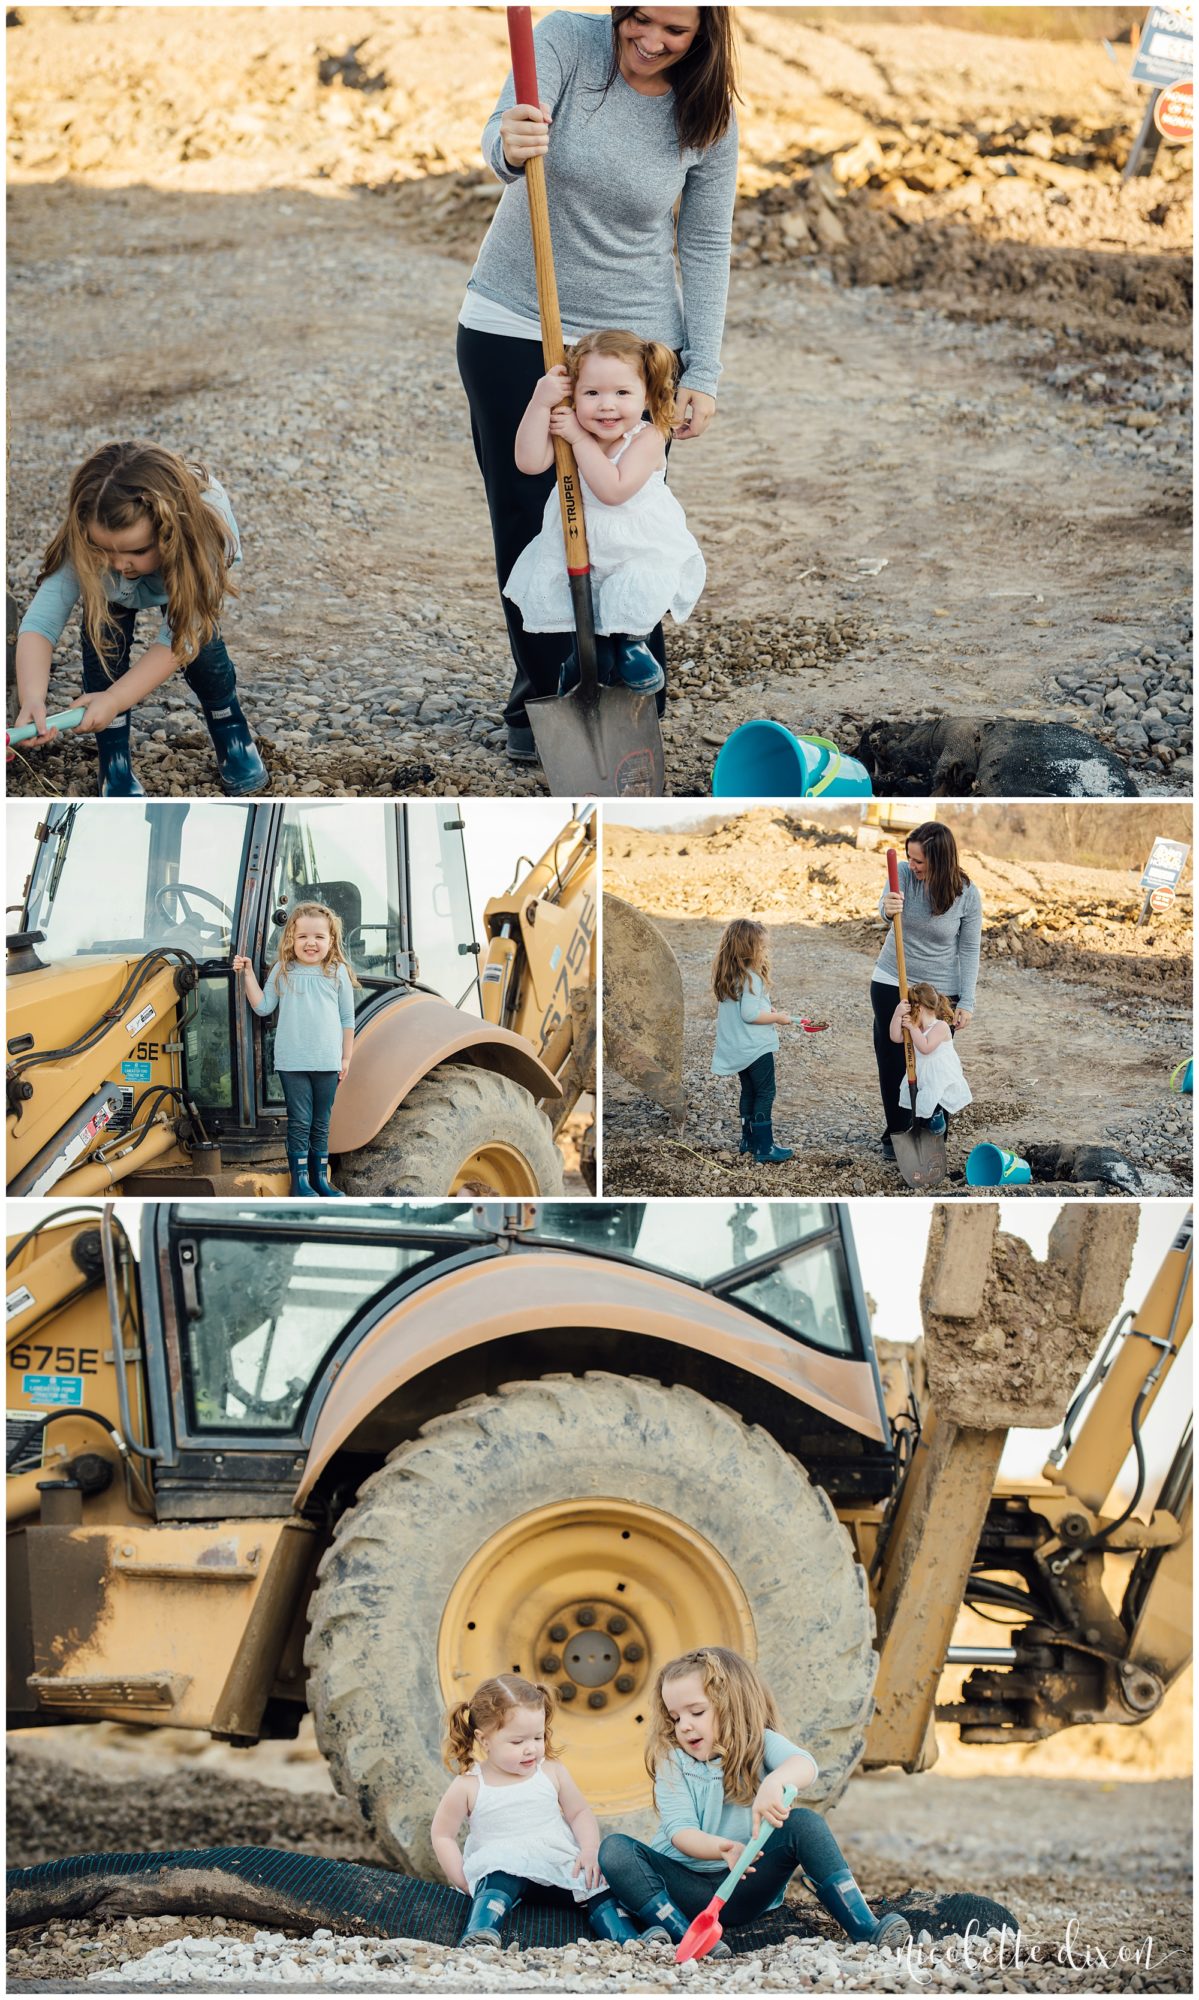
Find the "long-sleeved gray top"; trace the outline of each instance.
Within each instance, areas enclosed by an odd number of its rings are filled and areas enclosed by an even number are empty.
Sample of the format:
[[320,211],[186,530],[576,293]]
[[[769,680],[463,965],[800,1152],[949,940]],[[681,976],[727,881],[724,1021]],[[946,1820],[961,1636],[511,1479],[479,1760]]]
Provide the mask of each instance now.
[[[553,114],[545,176],[562,320],[587,329],[624,328],[667,345],[682,355],[681,385],[715,395],[727,293],[738,146],[735,116],[723,137],[707,150],[680,149],[675,130],[673,91],[657,96],[640,94],[620,76],[604,94],[611,55],[610,18],[554,12],[534,32],[539,96]],[[504,157],[499,129],[501,113],[517,101],[510,75],[483,135],[483,155],[506,187],[472,272],[468,287],[535,322],[538,310],[530,223],[523,168],[513,169]]]
[[[905,896],[902,917],[906,972],[910,983],[929,982],[946,997],[956,995],[960,1007],[974,1012],[982,926],[982,899],[975,884],[968,885],[944,914],[933,915],[927,885],[915,878],[907,861],[899,863],[900,892]],[[882,983],[899,986],[894,931],[890,929],[874,969],[873,978]],[[883,896],[879,899],[879,911],[883,914]]]
[[343,1030],[354,1026],[354,1002],[352,982],[344,966],[339,966],[333,978],[320,966],[291,965],[286,980],[281,982],[277,962],[271,969],[255,1012],[264,1016],[279,1008],[274,1048],[274,1066],[277,1071],[332,1071],[341,1068]]
[[780,1046],[778,1032],[774,1024],[758,1024],[758,1017],[764,1012],[772,1011],[770,996],[760,975],[749,971],[739,1000],[718,1001],[715,1046],[712,1062],[712,1073],[718,1075],[736,1075],[764,1054],[777,1052]]
[[[80,595],[80,584],[74,566],[68,562],[41,583],[20,623],[19,632],[36,631],[47,638],[52,646],[57,645],[71,612]],[[109,603],[124,609],[139,610],[167,605],[168,598],[165,580],[159,570],[128,580],[111,568],[104,573],[104,590]],[[227,527],[230,567],[241,563],[240,534],[228,495],[219,481],[211,479],[203,496]],[[155,642],[170,646],[173,638],[165,615]]]

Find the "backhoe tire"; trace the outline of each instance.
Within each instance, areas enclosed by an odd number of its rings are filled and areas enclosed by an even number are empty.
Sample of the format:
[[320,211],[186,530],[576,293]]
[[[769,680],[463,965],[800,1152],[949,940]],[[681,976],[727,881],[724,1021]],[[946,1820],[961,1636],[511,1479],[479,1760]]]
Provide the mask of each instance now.
[[444,1063],[415,1085],[370,1145],[338,1159],[335,1182],[345,1194],[355,1196],[446,1196],[451,1194],[554,1195],[563,1192],[563,1164],[553,1140],[551,1124],[527,1090],[505,1076],[471,1065]]
[[[728,1567],[749,1606],[760,1667],[775,1693],[783,1730],[817,1758],[820,1778],[803,1803],[824,1806],[839,1797],[863,1751],[877,1661],[865,1575],[826,1495],[766,1432],[686,1387],[600,1373],[510,1383],[430,1421],[365,1481],[320,1563],[305,1654],[317,1738],[340,1794],[356,1802],[380,1846],[404,1869],[435,1874],[428,1824],[448,1780],[439,1743],[447,1691],[439,1681],[438,1648],[448,1598],[482,1547],[539,1509],[633,1494],[629,1507],[647,1510]],[[604,1830],[646,1837],[653,1821],[647,1780],[643,1805],[619,1812],[591,1796]],[[639,1771],[646,1716],[612,1714],[595,1725],[628,1734]],[[556,1578],[552,1537],[538,1536],[536,1520],[530,1531],[539,1568],[534,1591]],[[505,1669],[516,1642],[497,1630],[488,1673]],[[537,1660],[521,1655],[520,1670],[542,1680]],[[460,1699],[487,1675],[481,1672],[452,1691]],[[663,1662],[650,1647],[647,1688]],[[625,1799],[642,1797],[639,1777]]]

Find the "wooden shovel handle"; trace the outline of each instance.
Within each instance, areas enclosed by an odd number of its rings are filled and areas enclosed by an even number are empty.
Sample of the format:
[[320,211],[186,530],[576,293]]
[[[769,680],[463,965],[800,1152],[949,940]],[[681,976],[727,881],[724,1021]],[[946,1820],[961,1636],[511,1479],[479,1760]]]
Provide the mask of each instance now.
[[[524,173],[529,209],[544,358],[546,372],[564,362],[564,346],[552,250],[544,160],[536,156],[525,163]],[[577,466],[573,451],[566,439],[554,437],[553,447],[569,574],[577,575],[590,569]],[[507,18],[516,102],[537,105],[539,101],[530,7],[508,7]]]
[[[902,917],[897,914],[892,921],[895,938],[898,980],[901,1000],[908,1000],[908,991],[902,932]],[[903,1036],[907,1077],[912,1098],[912,1110],[915,1111],[916,1068],[914,1046],[906,1027]],[[888,884],[891,893],[899,894],[898,859],[897,850],[890,848],[887,852]]]

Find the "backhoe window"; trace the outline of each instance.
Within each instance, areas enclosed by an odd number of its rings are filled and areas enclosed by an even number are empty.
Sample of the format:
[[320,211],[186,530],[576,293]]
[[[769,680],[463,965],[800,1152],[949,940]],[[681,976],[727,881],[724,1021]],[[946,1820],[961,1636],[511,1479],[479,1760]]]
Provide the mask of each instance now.
[[744,1264],[753,1263],[778,1248],[800,1243],[832,1227],[833,1216],[828,1203],[708,1201],[698,1210],[693,1202],[663,1200],[648,1202],[538,1203],[536,1235],[587,1244],[599,1250],[607,1246],[702,1285]]
[[140,954],[155,946],[176,946],[202,961],[229,956],[250,807],[226,801],[106,801],[54,808],[46,815],[51,831],[38,856],[28,906],[28,927],[45,931],[47,941],[36,948],[45,962],[58,962],[82,954]]
[[420,984],[431,988],[451,1004],[477,1016],[481,1012],[478,990],[478,958],[462,948],[476,941],[459,812],[450,801],[409,801],[405,808],[408,872],[413,942]]
[[264,970],[273,962],[288,914],[302,901],[321,902],[340,918],[347,957],[358,976],[395,979],[402,944],[398,833],[395,810],[385,802],[292,803],[285,810],[272,883],[272,923],[268,934]]
[[[305,1398],[327,1355],[362,1307],[387,1284],[445,1253],[426,1243],[379,1240],[338,1241],[331,1234],[211,1235],[197,1229],[185,1236],[187,1282],[182,1308],[184,1375],[190,1423],[197,1431],[294,1433]],[[261,1229],[262,1211],[232,1211],[252,1216]]]

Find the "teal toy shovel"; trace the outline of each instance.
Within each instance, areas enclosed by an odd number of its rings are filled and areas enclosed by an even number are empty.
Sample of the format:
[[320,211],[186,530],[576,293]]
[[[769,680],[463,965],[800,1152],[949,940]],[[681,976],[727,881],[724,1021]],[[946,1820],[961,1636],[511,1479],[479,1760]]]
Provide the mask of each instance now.
[[[83,718],[85,711],[81,705],[70,710],[61,712],[48,716],[46,722],[47,730],[56,729],[62,731],[74,729],[79,725]],[[38,734],[36,724],[27,723],[6,731],[6,747],[34,739]]]
[[[705,1956],[723,1936],[719,1912],[728,1901],[742,1878],[761,1852],[775,1828],[764,1819],[757,1833],[747,1845],[707,1906],[692,1922],[676,1948],[675,1959],[679,1964]],[[798,1794],[798,1787],[784,1786],[783,1803],[789,1809]]]

